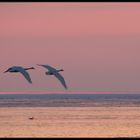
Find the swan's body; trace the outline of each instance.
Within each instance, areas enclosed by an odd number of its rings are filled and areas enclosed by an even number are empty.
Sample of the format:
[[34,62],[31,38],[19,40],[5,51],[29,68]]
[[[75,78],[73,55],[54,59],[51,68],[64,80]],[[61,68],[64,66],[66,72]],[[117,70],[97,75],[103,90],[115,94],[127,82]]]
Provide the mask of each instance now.
[[20,66],[15,66],[11,67],[3,73],[9,72],[13,73],[17,72],[20,72],[26,79],[29,83],[32,83],[30,76],[26,70],[32,69],[36,69],[34,67],[26,68],[24,68]]
[[62,69],[58,70],[48,65],[42,65],[36,64],[39,66],[41,66],[48,69],[48,72],[47,70],[46,75],[54,75],[61,83],[64,87],[66,90],[67,88],[67,86],[65,81],[63,77],[62,78],[62,74],[61,76],[59,72],[61,71],[65,71]]

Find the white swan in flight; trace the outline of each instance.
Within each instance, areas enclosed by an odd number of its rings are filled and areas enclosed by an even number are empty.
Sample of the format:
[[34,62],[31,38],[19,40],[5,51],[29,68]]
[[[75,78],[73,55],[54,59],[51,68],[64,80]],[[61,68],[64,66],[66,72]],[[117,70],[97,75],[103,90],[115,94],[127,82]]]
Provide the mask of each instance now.
[[36,69],[34,67],[26,68],[24,68],[20,66],[15,66],[11,67],[3,73],[10,72],[15,73],[16,72],[20,72],[26,79],[29,83],[32,83],[30,76],[26,70],[32,69]]
[[61,83],[64,87],[66,90],[67,88],[67,86],[65,81],[63,77],[62,78],[62,74],[61,76],[59,72],[61,71],[65,71],[62,69],[58,70],[48,65],[42,65],[38,64],[36,65],[41,66],[48,69],[48,72],[47,70],[46,75],[54,75]]

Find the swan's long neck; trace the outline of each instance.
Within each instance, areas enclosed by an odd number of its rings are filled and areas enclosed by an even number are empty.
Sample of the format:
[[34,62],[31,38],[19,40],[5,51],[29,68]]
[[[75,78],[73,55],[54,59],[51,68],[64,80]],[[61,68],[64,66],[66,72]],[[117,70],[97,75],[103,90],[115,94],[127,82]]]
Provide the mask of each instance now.
[[36,68],[33,67],[29,67],[31,68],[25,68],[25,70],[34,69]]
[[65,70],[61,69],[59,70],[58,71],[58,72],[63,71]]

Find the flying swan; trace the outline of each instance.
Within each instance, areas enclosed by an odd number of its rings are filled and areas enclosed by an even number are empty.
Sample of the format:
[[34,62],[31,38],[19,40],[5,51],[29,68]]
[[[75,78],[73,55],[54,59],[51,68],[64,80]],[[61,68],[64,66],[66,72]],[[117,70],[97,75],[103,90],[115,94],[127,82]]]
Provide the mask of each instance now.
[[26,70],[32,69],[36,69],[34,67],[26,68],[24,68],[20,66],[15,66],[11,67],[3,73],[9,72],[13,73],[20,72],[26,79],[29,83],[32,83],[30,76]]
[[48,69],[48,72],[47,70],[46,75],[54,75],[61,83],[64,87],[66,90],[67,88],[67,86],[63,77],[62,78],[62,74],[61,76],[59,72],[61,71],[65,71],[62,69],[58,70],[48,65],[42,65],[38,64],[36,65],[41,66]]

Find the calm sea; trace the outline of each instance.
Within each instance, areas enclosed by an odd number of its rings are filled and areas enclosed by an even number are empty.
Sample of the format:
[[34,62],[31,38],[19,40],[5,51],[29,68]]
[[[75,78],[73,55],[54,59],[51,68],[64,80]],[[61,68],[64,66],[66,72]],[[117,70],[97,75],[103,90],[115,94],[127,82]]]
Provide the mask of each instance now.
[[113,106],[122,107],[120,106],[127,107],[133,106],[137,107],[140,106],[140,94],[0,94],[0,107],[100,107]]

